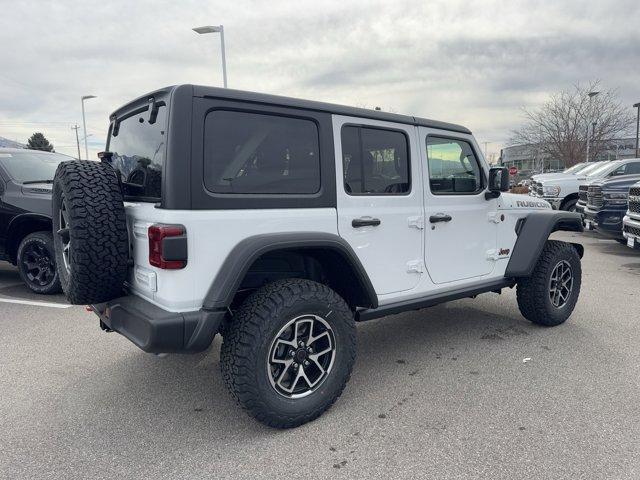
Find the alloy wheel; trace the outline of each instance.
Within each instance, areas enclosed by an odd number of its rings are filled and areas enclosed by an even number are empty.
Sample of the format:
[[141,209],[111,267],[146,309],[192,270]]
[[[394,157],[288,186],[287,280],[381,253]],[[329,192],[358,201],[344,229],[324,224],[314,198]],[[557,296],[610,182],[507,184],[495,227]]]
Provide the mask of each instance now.
[[557,308],[562,308],[567,303],[573,288],[573,274],[571,266],[566,260],[560,260],[553,269],[549,281],[549,297],[552,304]]
[[29,282],[39,287],[44,287],[50,284],[55,279],[55,264],[51,254],[44,245],[38,242],[30,242],[24,248],[21,260],[22,267]]
[[70,270],[71,246],[70,241],[69,222],[68,211],[66,207],[66,202],[63,196],[61,203],[59,214],[59,229],[57,233],[60,237],[62,245],[62,251],[63,263],[66,270],[68,273]]
[[329,374],[333,365],[336,353],[334,333],[329,324],[322,318],[316,315],[309,314],[297,317],[291,320],[278,332],[270,346],[267,361],[267,372],[271,385],[279,394],[289,398],[300,398],[311,394],[322,384]]

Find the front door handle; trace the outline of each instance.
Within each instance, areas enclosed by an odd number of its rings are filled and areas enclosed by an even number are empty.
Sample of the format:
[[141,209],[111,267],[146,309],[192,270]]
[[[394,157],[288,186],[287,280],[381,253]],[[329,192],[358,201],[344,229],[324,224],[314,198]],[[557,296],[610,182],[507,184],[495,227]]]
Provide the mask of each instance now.
[[448,222],[452,220],[451,216],[447,214],[438,213],[438,214],[429,216],[430,223]]
[[380,220],[376,218],[367,217],[363,217],[361,218],[353,219],[352,222],[352,227],[354,228],[358,228],[368,226],[378,226],[382,223],[381,222]]

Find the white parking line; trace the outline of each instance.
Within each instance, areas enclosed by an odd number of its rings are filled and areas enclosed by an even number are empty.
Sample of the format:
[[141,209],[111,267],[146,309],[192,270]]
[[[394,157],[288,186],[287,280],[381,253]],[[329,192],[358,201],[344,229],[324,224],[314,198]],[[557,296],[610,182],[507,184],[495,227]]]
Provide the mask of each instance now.
[[38,306],[56,308],[60,308],[64,309],[69,308],[73,305],[69,305],[49,302],[44,302],[24,300],[4,298],[0,298],[0,303],[7,303],[20,304],[34,306]]

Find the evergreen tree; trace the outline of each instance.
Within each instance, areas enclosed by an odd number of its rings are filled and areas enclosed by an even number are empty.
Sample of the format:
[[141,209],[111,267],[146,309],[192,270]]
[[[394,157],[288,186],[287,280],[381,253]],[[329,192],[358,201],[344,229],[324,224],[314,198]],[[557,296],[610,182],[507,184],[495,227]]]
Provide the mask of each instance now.
[[28,139],[27,144],[28,149],[48,151],[49,152],[54,152],[54,145],[50,143],[42,133],[36,132]]

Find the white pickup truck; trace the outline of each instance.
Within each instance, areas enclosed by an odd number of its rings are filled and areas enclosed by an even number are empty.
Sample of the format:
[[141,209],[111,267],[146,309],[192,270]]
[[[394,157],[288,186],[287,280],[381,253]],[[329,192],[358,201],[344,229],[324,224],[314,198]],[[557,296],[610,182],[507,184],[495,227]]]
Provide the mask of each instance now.
[[535,179],[530,188],[530,195],[547,200],[557,210],[575,211],[579,200],[579,186],[597,179],[640,173],[640,159],[626,159],[613,161],[595,162],[590,166],[581,170],[576,174],[565,175]]

